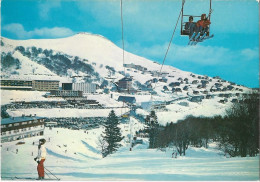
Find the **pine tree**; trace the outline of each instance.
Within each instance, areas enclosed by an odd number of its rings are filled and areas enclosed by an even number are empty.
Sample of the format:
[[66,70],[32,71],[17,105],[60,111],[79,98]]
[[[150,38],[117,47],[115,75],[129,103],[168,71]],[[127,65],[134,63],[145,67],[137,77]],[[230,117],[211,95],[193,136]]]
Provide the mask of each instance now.
[[106,143],[106,147],[102,152],[103,157],[105,157],[110,154],[111,154],[116,151],[121,146],[120,142],[123,138],[121,135],[120,128],[118,127],[119,123],[118,117],[115,114],[114,110],[112,110],[109,114],[108,118],[104,124],[105,130],[102,136],[104,140]]
[[149,129],[148,128],[149,132],[149,148],[154,148],[158,147],[158,141],[159,125],[157,119],[157,117],[155,113],[155,111],[151,111],[150,115],[148,115],[150,116],[146,118],[150,120],[148,121],[147,121]]

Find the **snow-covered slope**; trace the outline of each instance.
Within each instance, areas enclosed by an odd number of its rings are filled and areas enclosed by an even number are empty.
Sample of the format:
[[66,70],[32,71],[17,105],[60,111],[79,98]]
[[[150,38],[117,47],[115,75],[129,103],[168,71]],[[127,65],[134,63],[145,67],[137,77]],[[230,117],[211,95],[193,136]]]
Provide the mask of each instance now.
[[[19,60],[20,68],[4,69],[1,74],[1,78],[26,79],[49,79],[60,80],[60,84],[63,82],[84,82],[87,80],[101,85],[104,80],[107,80],[109,89],[113,88],[113,83],[124,77],[123,73],[124,69],[123,64],[123,50],[115,45],[114,43],[102,36],[85,33],[79,33],[70,37],[58,39],[13,40],[1,37],[3,45],[0,50],[4,56],[9,54],[15,59]],[[133,77],[133,87],[142,91],[134,95],[138,106],[142,106],[142,103],[158,101],[162,104],[165,102],[169,102],[166,106],[166,110],[157,112],[159,123],[164,124],[171,121],[175,122],[179,119],[183,119],[186,115],[207,116],[212,116],[217,114],[224,115],[225,109],[229,107],[232,99],[239,99],[239,95],[252,91],[250,89],[230,82],[217,77],[212,78],[205,75],[199,75],[177,69],[171,66],[164,65],[162,72],[164,75],[158,76],[161,66],[155,62],[125,51],[124,58],[125,64],[140,66],[147,70],[143,71],[131,67],[125,68],[126,73]],[[94,99],[106,107],[122,107],[117,100],[121,93],[111,90],[112,99],[109,94],[93,95],[88,96],[89,99]],[[17,97],[13,98],[9,97],[9,92],[16,95],[15,92],[5,91],[2,96],[7,95],[3,99],[2,105],[15,101],[22,101],[27,99],[31,100],[29,96],[21,98]],[[204,97],[203,101],[198,103],[190,102],[190,99],[197,96]],[[221,94],[231,94],[230,98],[226,99],[227,105],[219,102],[225,98],[218,96]],[[149,86],[157,93],[151,97],[150,91],[141,90]],[[17,110],[8,113],[15,116],[28,111]],[[78,112],[71,112],[68,116],[80,116],[85,113],[80,111]],[[67,110],[61,110],[59,115],[67,114]],[[212,99],[205,100],[207,95],[213,95]],[[30,112],[43,113],[42,111],[35,109]],[[166,81],[158,81],[160,78],[166,78]],[[188,103],[185,107],[180,102]],[[39,97],[36,92],[34,97]],[[226,89],[231,86],[233,89]],[[157,83],[152,81],[157,80]],[[40,97],[39,100],[44,100]]]
[[[98,139],[102,131],[102,128],[85,131],[81,130],[72,130],[60,128],[54,128],[50,130],[46,127],[44,136],[40,136],[24,139],[25,144],[21,145],[16,145],[17,141],[5,143],[3,143],[1,149],[2,159],[1,176],[2,180],[9,180],[15,176],[23,178],[37,178],[37,164],[33,159],[37,154],[37,148],[38,140],[43,137],[47,140],[46,144],[47,152],[47,158],[44,164],[48,175],[44,175],[47,178],[57,179],[48,172],[50,171],[58,178],[64,181],[107,181],[130,181],[128,180],[141,181],[145,180],[152,181],[224,181],[249,181],[254,181],[259,180],[259,156],[242,158],[238,157],[232,158],[227,158],[220,154],[220,151],[215,149],[214,142],[208,149],[189,147],[184,158],[183,156],[175,158],[171,158],[172,148],[167,148],[165,152],[155,149],[147,149],[148,145],[147,139],[143,139],[145,143],[136,145],[131,152],[129,149],[129,144],[125,139],[122,143],[123,145],[118,152],[105,158],[101,158],[98,145]],[[129,125],[120,125],[124,136],[128,133]],[[138,122],[136,125],[142,127]],[[16,155],[16,149],[18,149],[18,153]]]

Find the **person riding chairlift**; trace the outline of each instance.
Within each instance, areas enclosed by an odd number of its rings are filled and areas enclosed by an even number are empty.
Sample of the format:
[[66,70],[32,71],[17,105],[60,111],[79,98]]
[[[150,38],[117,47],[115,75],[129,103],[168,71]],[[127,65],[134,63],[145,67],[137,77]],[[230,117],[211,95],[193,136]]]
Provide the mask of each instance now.
[[200,32],[202,36],[206,31],[207,33],[209,29],[209,25],[212,23],[207,19],[206,14],[202,14],[201,16],[201,20],[197,21],[196,26],[196,31],[197,33]]
[[189,22],[186,22],[185,25],[184,29],[187,31],[189,31],[189,36],[190,38],[195,30],[195,25],[196,25],[193,21],[193,16],[190,16],[189,18]]

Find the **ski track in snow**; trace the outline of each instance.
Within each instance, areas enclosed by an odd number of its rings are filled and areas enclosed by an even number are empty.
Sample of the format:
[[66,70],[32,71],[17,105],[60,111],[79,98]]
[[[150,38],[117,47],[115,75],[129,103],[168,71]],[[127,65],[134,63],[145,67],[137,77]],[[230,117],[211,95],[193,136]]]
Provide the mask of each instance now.
[[48,154],[62,159],[67,159],[80,162],[83,160],[80,160],[70,157],[62,155],[52,151],[53,150],[51,150],[47,148],[46,149]]
[[82,140],[81,141],[88,149],[89,150],[94,153],[99,154],[101,153],[96,149],[90,145],[86,142]]

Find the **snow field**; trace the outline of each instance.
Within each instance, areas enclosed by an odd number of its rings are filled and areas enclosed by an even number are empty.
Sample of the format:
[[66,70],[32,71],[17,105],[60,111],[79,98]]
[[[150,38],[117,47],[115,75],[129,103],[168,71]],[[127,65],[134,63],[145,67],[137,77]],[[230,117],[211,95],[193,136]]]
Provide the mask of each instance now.
[[[47,158],[44,166],[62,180],[84,181],[93,180],[111,180],[116,181],[129,180],[170,181],[182,180],[187,181],[201,180],[212,181],[225,181],[234,180],[236,181],[259,180],[259,156],[242,158],[238,157],[234,158],[226,158],[216,149],[213,143],[208,149],[189,147],[185,157],[171,158],[172,149],[168,148],[164,151],[153,149],[147,149],[148,145],[148,140],[144,139],[144,144],[138,144],[129,152],[129,144],[125,143],[116,153],[104,158],[98,153],[98,149],[97,139],[102,132],[102,128],[84,131],[82,130],[73,130],[58,128],[54,128],[50,130],[46,127],[44,136],[29,138],[24,139],[25,144],[21,145],[15,145],[18,141],[3,143],[1,148],[2,156],[2,178],[11,176],[28,177],[37,177],[36,162],[32,159],[36,156],[38,140],[44,137],[47,141],[45,145],[48,151]],[[128,133],[124,130],[123,135]],[[122,128],[127,124],[119,126]],[[18,148],[18,154],[15,153]],[[35,145],[31,144],[35,141]]]

